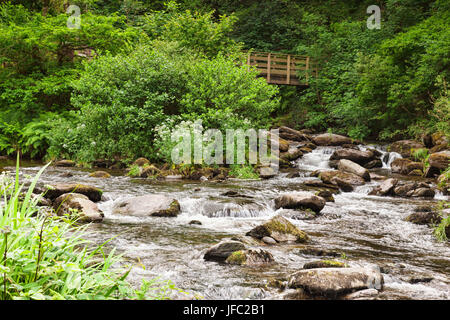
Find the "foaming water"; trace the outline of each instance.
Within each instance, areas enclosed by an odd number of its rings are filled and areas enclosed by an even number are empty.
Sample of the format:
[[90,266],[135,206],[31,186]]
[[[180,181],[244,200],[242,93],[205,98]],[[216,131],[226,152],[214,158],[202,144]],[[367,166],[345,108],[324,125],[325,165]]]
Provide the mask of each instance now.
[[[94,185],[104,190],[104,196],[98,207],[105,213],[105,222],[90,225],[88,237],[99,244],[113,237],[109,245],[117,248],[133,267],[129,278],[137,285],[142,278],[149,279],[157,277],[171,281],[190,295],[177,294],[174,298],[183,299],[197,297],[208,299],[280,299],[284,294],[266,285],[273,279],[285,280],[290,274],[302,268],[303,264],[321,258],[308,253],[303,253],[302,248],[314,248],[337,253],[341,260],[353,266],[380,266],[385,280],[385,289],[379,297],[383,299],[450,299],[450,244],[436,242],[429,227],[409,223],[403,220],[419,205],[435,203],[448,198],[438,192],[436,199],[430,200],[369,196],[369,191],[380,182],[373,181],[357,188],[353,192],[336,194],[334,202],[328,202],[318,217],[312,220],[290,220],[297,226],[311,235],[311,243],[303,245],[263,246],[274,255],[277,264],[262,268],[233,266],[203,261],[203,255],[208,248],[221,240],[243,235],[254,227],[269,219],[282,210],[275,210],[273,199],[283,193],[302,190],[304,180],[310,180],[309,173],[314,170],[329,168],[328,161],[336,147],[319,147],[296,162],[301,176],[290,180],[284,173],[273,179],[261,181],[250,180],[246,181],[230,180],[223,183],[178,181],[164,182],[130,178],[113,171],[111,179],[99,179],[87,177],[89,171],[76,168],[47,168],[40,183],[77,182]],[[167,195],[179,200],[182,212],[176,218],[136,217],[112,213],[117,202],[131,197],[154,193]],[[21,170],[21,179],[34,175],[41,167],[35,165]],[[431,278],[429,282],[411,283],[416,278]],[[236,197],[229,197],[223,194],[230,190],[238,192]],[[199,220],[202,225],[189,225],[192,220]],[[68,172],[72,173],[72,177],[62,176]]]

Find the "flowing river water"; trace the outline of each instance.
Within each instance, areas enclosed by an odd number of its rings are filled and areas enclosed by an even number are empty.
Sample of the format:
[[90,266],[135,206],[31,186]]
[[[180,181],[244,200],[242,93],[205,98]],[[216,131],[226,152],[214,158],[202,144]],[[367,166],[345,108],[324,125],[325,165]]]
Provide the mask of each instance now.
[[[89,238],[99,244],[115,236],[110,244],[135,264],[131,273],[131,281],[138,283],[142,278],[149,279],[157,277],[170,280],[189,295],[179,294],[176,298],[201,297],[205,299],[283,299],[291,290],[282,291],[270,285],[273,279],[284,280],[292,273],[301,269],[305,263],[323,258],[316,254],[321,250],[336,255],[335,259],[345,262],[352,266],[380,266],[386,284],[378,299],[450,299],[450,244],[438,242],[433,236],[431,228],[403,221],[419,205],[432,204],[449,198],[438,193],[432,200],[369,196],[369,191],[380,182],[373,181],[350,192],[334,195],[335,202],[327,202],[319,217],[309,220],[290,220],[310,235],[311,241],[306,244],[264,246],[264,250],[272,252],[277,264],[261,268],[229,265],[203,261],[205,250],[223,239],[242,235],[278,213],[274,208],[273,199],[283,193],[305,189],[303,181],[314,179],[308,176],[314,170],[328,168],[328,159],[334,151],[334,147],[319,147],[295,162],[301,177],[288,179],[285,172],[272,179],[259,181],[253,180],[228,180],[224,182],[174,181],[157,181],[146,179],[135,179],[125,176],[123,172],[109,171],[113,176],[108,179],[88,178],[88,169],[48,167],[41,179],[42,183],[76,182],[98,186],[104,191],[104,200],[98,204],[105,215],[104,222],[88,226]],[[182,214],[175,218],[142,218],[112,214],[112,208],[115,202],[131,197],[154,193],[163,194],[179,200]],[[28,163],[21,170],[22,177],[33,176],[42,165]],[[375,173],[392,176],[388,165],[396,155],[385,156],[385,164]],[[241,196],[230,198],[221,194],[231,190],[237,191]],[[203,225],[189,225],[190,220],[199,220]],[[73,177],[64,176],[69,170]]]

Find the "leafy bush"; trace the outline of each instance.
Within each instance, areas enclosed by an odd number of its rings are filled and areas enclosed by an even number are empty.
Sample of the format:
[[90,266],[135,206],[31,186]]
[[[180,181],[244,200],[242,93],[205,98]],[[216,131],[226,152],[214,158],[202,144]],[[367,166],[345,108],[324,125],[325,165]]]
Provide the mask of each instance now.
[[[237,66],[234,58],[220,55],[213,59],[199,58],[188,60],[192,56],[179,51],[177,45],[155,41],[155,48],[140,45],[131,55],[106,55],[86,65],[80,79],[74,83],[75,93],[72,98],[72,104],[81,110],[76,117],[77,125],[66,123],[55,128],[49,153],[54,156],[66,156],[87,162],[100,158],[130,160],[140,156],[155,160],[168,160],[171,148],[170,134],[181,121],[190,121],[203,120],[203,127],[219,129],[234,128],[265,127],[269,124],[270,114],[278,105],[278,101],[275,97],[277,89],[268,85],[263,79],[258,79],[255,71],[248,71],[246,66]],[[161,136],[162,125],[166,126],[167,132]],[[71,125],[72,129],[69,135],[65,134]]]

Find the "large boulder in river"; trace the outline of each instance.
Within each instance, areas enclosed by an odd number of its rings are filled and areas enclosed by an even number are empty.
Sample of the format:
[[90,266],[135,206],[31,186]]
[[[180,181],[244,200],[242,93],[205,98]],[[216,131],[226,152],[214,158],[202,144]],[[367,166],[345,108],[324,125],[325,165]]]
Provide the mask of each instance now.
[[113,209],[113,213],[118,214],[127,214],[137,216],[171,217],[174,217],[178,215],[180,211],[180,205],[178,201],[172,198],[162,195],[145,195],[142,196],[131,198],[120,202],[115,205]]
[[247,250],[241,250],[233,252],[225,261],[225,263],[230,264],[240,265],[253,266],[260,266],[273,263],[275,261],[271,253],[267,251],[260,249],[251,249]]
[[419,162],[414,162],[408,159],[404,158],[399,158],[394,160],[391,164],[391,169],[393,173],[397,173],[401,174],[406,175],[413,171],[414,170],[423,170],[423,164]]
[[283,126],[279,128],[279,136],[284,139],[288,140],[297,141],[310,141],[311,137],[306,134],[290,128],[288,127]]
[[330,171],[321,171],[319,175],[319,178],[325,183],[330,183],[335,185],[339,185],[335,178],[337,178],[342,181],[350,185],[355,186],[363,185],[365,184],[365,180],[361,177],[355,174],[347,172],[332,170],[328,170]]
[[319,146],[340,146],[344,144],[352,144],[353,142],[351,138],[340,135],[328,133],[324,133],[314,137],[313,140],[314,143]]
[[437,212],[432,211],[429,211],[425,212],[415,212],[409,215],[405,220],[416,224],[423,225],[431,225],[438,224],[441,222],[442,218]]
[[428,159],[430,166],[439,170],[443,170],[447,169],[450,165],[450,150],[447,150],[443,151],[431,154]]
[[226,240],[219,243],[208,249],[203,258],[208,261],[214,261],[223,262],[234,252],[247,249],[242,242],[230,240]]
[[256,227],[249,231],[246,235],[259,239],[266,237],[270,237],[279,242],[297,242],[302,243],[307,241],[308,237],[306,233],[298,228],[285,218],[279,215],[278,215],[265,223]]
[[44,192],[45,192],[44,197],[53,200],[62,195],[68,193],[75,193],[82,194],[88,197],[92,201],[97,202],[101,200],[102,194],[102,190],[93,186],[81,184],[74,183],[70,184],[62,183],[58,183],[56,184],[46,185]]
[[370,175],[368,169],[364,168],[358,164],[350,160],[342,159],[343,160],[339,160],[338,167],[339,170],[355,174],[361,177],[366,181],[370,181]]
[[309,192],[297,192],[295,193],[291,193],[283,195],[275,199],[275,205],[276,209],[282,208],[289,209],[310,209],[317,213],[321,211],[325,205],[326,200]]
[[97,205],[93,202],[86,196],[82,194],[74,193],[68,194],[63,194],[55,199],[53,202],[53,207],[55,211],[58,216],[66,215],[73,216],[76,214],[79,222],[101,222],[104,216],[102,212],[98,209]]
[[373,160],[374,160],[374,153],[370,151],[364,151],[353,149],[345,148],[347,149],[339,149],[337,150],[331,155],[330,160],[339,160],[343,159],[350,160],[358,164],[363,165]]
[[394,191],[394,189],[398,182],[398,180],[393,178],[391,178],[384,181],[378,186],[373,189],[369,194],[370,195],[376,195],[385,196],[392,195]]
[[308,294],[314,296],[324,296],[334,298],[341,295],[351,293],[357,291],[371,288],[380,289],[383,287],[384,280],[379,270],[367,268],[362,268],[356,267],[354,268],[322,268],[303,270],[297,272],[291,275],[288,282],[288,286],[291,288],[302,289]]
[[402,155],[402,157],[407,158],[411,156],[412,152],[417,149],[425,148],[424,144],[421,143],[416,141],[410,140],[401,140],[395,142],[390,145],[389,151],[398,153]]

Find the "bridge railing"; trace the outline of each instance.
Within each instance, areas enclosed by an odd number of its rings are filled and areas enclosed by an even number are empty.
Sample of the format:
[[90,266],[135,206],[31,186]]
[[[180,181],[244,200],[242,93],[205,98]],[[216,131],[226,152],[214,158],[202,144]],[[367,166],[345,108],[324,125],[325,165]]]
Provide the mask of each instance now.
[[310,77],[317,77],[318,71],[316,64],[307,56],[276,53],[258,52],[247,52],[247,65],[251,66],[255,66],[262,76],[266,77],[268,83],[301,86],[309,86]]

